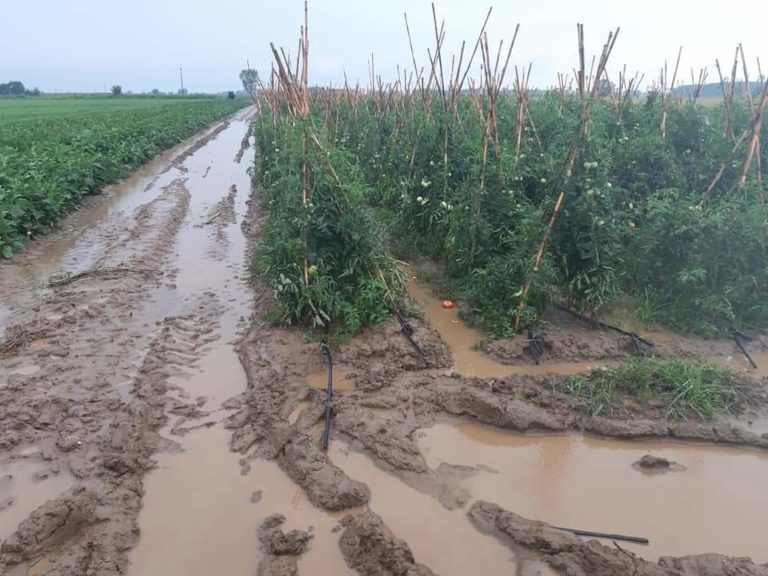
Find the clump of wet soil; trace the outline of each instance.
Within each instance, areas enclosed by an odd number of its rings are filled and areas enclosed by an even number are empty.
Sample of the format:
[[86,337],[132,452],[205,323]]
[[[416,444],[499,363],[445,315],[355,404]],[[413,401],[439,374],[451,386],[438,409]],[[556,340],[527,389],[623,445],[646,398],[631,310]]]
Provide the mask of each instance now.
[[[74,487],[53,500],[46,503],[32,513],[0,547],[3,562],[7,567],[34,559],[57,548],[61,547],[97,522],[96,510],[97,502],[97,494],[82,487]],[[85,553],[95,544],[91,542],[70,551],[65,562],[70,565],[83,563]]]
[[344,528],[339,544],[347,564],[361,575],[372,576],[433,576],[433,572],[427,567],[416,562],[412,553],[406,542],[395,537],[378,515],[369,510],[359,513],[346,516],[341,522]]
[[594,540],[585,541],[569,533],[554,528],[543,522],[529,520],[503,509],[496,504],[484,501],[476,501],[468,512],[471,520],[479,530],[506,540],[514,546],[535,551],[553,568],[564,576],[615,576],[621,574],[634,574],[648,576],[721,576],[727,574],[749,576],[768,576],[768,564],[757,565],[745,558],[731,558],[716,554],[693,555],[680,558],[663,557],[656,563],[645,560],[615,544],[611,547]]
[[632,467],[647,474],[656,474],[674,471],[682,471],[687,470],[685,466],[663,457],[656,456],[649,454],[645,454],[637,461],[633,463]]
[[284,532],[281,527],[285,521],[285,517],[280,514],[274,514],[265,519],[259,529],[259,538],[264,556],[259,565],[257,573],[258,576],[294,576],[298,574],[298,558],[306,549],[309,542],[313,536],[310,531],[294,529],[288,532]]

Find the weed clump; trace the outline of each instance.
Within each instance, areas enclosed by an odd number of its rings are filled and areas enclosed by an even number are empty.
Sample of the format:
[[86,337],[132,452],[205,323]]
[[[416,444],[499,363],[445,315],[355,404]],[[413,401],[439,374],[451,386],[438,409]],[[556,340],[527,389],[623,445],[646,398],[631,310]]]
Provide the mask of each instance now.
[[616,366],[594,370],[587,376],[570,377],[563,389],[583,402],[589,415],[596,416],[611,412],[615,400],[622,394],[627,394],[642,402],[659,401],[665,406],[666,418],[679,419],[693,416],[701,420],[707,420],[718,414],[730,414],[737,405],[740,395],[735,374],[712,364],[672,359],[639,358],[626,361]]

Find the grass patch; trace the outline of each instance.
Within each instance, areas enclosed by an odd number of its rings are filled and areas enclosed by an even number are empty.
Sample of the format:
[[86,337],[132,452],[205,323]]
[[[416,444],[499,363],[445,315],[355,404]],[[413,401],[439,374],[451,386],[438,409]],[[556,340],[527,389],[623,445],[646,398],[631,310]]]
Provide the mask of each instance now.
[[564,386],[567,392],[585,401],[590,416],[596,416],[608,411],[618,394],[629,394],[644,403],[652,399],[661,400],[666,407],[666,418],[679,419],[694,415],[702,420],[707,420],[719,413],[731,413],[737,403],[739,395],[733,374],[710,363],[692,362],[676,359],[632,359],[613,367],[594,371],[585,377],[571,377]]

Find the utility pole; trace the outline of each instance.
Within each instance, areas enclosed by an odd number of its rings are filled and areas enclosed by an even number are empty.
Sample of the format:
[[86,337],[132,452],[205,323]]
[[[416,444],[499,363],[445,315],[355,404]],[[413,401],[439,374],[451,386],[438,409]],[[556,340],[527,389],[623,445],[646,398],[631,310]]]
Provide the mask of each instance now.
[[183,95],[185,94],[184,90],[183,73],[183,69],[184,68],[180,67],[180,77],[181,87],[180,94]]

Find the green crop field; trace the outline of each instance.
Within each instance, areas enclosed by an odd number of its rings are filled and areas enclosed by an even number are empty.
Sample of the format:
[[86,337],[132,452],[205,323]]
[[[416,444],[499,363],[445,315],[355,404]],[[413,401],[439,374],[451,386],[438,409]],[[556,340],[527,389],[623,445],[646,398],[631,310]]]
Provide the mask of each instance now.
[[248,104],[247,98],[230,100],[222,97],[147,98],[143,97],[0,98],[0,255],[8,258],[31,238],[47,231],[60,215],[76,206],[84,195],[98,193],[103,186],[129,174],[137,167],[162,151],[195,134],[213,122]]
[[4,97],[0,98],[0,122],[19,121],[52,118],[70,117],[81,115],[93,115],[112,112],[141,109],[145,110],[166,106],[199,101],[210,101],[209,97],[185,97],[163,96],[154,97],[136,96],[122,96],[118,97],[94,95],[74,96],[48,96],[13,98]]

